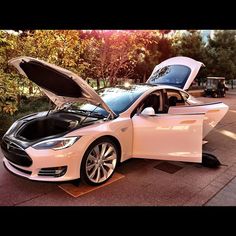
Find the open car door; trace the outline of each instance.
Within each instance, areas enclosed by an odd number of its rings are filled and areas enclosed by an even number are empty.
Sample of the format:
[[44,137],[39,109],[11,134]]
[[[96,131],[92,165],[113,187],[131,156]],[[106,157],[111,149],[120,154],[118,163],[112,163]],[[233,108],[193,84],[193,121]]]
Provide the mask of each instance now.
[[177,161],[192,162],[202,163],[202,136],[204,113],[193,113],[191,114],[178,115],[166,114],[148,115],[138,114],[134,115],[132,119],[133,127],[133,157],[140,158]]
[[185,114],[196,112],[201,112],[205,114],[204,120],[203,123],[203,137],[201,138],[205,138],[208,133],[214,128],[225,115],[227,112],[229,108],[227,105],[221,102],[215,102],[213,103],[209,103],[192,105],[182,106],[173,106],[169,107],[169,109],[168,114],[172,115]]

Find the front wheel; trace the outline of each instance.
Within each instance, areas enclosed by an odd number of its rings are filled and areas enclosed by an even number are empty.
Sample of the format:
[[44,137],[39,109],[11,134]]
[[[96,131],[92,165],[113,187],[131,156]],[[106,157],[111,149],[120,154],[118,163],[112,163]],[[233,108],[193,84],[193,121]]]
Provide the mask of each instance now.
[[90,185],[100,185],[104,183],[109,179],[111,178],[114,173],[118,160],[119,154],[117,146],[113,141],[108,138],[101,138],[91,144],[85,153],[81,165],[81,177],[82,181]]

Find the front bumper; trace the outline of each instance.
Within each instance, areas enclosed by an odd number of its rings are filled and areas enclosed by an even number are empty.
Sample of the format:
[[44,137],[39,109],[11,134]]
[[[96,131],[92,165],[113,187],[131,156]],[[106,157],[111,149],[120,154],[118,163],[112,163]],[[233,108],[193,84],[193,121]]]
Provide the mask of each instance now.
[[[32,180],[39,181],[52,182],[56,182],[73,180],[75,178],[71,178],[67,176],[66,177],[67,167],[68,166],[63,166],[66,168],[62,170],[62,176],[58,177],[52,176],[45,177],[47,176],[40,176],[41,171],[40,170],[37,176],[33,175],[32,176],[32,172],[28,170],[22,169],[22,167],[20,167],[10,162],[5,158],[4,157],[3,161],[5,168],[12,173],[19,176]],[[64,171],[65,173],[64,175],[63,173]]]
[[42,181],[56,182],[63,181],[67,181],[80,178],[80,166],[83,155],[83,149],[78,148],[78,145],[74,145],[70,147],[62,150],[55,151],[53,150],[37,150],[31,147],[24,150],[27,155],[32,159],[32,163],[30,166],[26,166],[20,165],[11,161],[8,156],[6,159],[6,152],[3,154],[5,155],[3,161],[6,168],[11,172],[17,175],[27,178],[31,180]]

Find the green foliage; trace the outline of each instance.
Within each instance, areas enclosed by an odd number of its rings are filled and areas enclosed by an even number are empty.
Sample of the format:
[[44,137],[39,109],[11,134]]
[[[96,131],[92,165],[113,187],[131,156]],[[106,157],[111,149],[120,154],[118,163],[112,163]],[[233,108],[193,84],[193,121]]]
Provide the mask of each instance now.
[[235,31],[230,30],[220,31],[216,31],[214,38],[210,39],[207,45],[203,40],[200,31],[194,30],[185,31],[185,33],[180,31],[162,30],[26,30],[17,34],[11,34],[0,29],[0,114],[7,114],[11,115],[18,114],[16,109],[24,109],[22,104],[21,97],[34,97],[43,95],[39,88],[25,77],[20,75],[15,69],[9,66],[7,62],[12,58],[18,56],[30,56],[38,58],[68,69],[74,72],[83,78],[95,88],[104,87],[117,84],[131,78],[136,82],[145,82],[150,75],[154,67],[162,61],[173,56],[179,55],[191,57],[202,62],[206,65],[206,69],[201,69],[199,78],[203,78],[210,75],[217,76],[224,76],[228,79],[234,79],[236,72],[236,52]]
[[209,43],[207,46],[207,50],[209,61],[209,75],[220,76],[224,77],[228,80],[236,79],[236,31],[234,30],[217,30],[219,31],[215,31],[214,37],[209,39]]
[[0,111],[0,137],[4,135],[4,134],[13,122],[22,117],[32,113],[43,111],[47,111],[49,108],[49,107],[53,108],[53,105],[50,104],[49,99],[45,96],[41,97],[32,97],[28,99],[26,98],[21,100],[18,110],[13,114],[5,113],[1,113]]
[[17,109],[17,94],[19,94],[19,90],[17,85],[19,76],[14,73],[10,70],[9,70],[7,62],[11,57],[15,55],[16,39],[15,35],[10,35],[4,31],[0,31],[0,113],[8,113],[12,115]]
[[139,33],[139,36],[141,43],[140,47],[138,49],[139,55],[138,53],[138,58],[137,62],[135,66],[134,73],[131,78],[135,79],[135,81],[145,82],[148,78],[156,65],[160,63],[162,61],[168,58],[173,56],[172,38],[169,37],[170,30],[163,30],[159,31],[155,30],[156,31],[146,31]]
[[2,112],[11,114],[12,115],[16,110],[17,112],[17,95],[16,91],[18,90],[17,88],[16,79],[14,79],[14,75],[5,73],[1,70],[0,71],[0,113]]
[[206,59],[205,54],[206,53],[205,48],[205,44],[200,33],[200,31],[194,30],[190,30],[192,31],[187,31],[184,33],[180,35],[176,35],[175,42],[173,42],[173,46],[175,51],[175,55],[178,56],[185,56],[193,58],[196,60],[202,61],[204,63],[206,63],[206,61],[204,61]]
[[202,68],[198,74],[196,79],[200,82],[203,78],[207,76],[208,72],[207,70],[209,62],[206,49],[206,43],[204,42],[201,34],[200,31],[194,30],[190,30],[181,34],[180,35],[178,31],[176,34],[173,42],[173,46],[174,54],[177,56],[186,56],[202,62],[206,65],[206,69]]

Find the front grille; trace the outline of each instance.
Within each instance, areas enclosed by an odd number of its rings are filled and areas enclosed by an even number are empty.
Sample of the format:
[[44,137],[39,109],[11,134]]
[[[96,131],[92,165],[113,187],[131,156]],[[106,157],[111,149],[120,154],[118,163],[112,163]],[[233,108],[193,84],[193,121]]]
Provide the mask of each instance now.
[[15,166],[10,163],[9,163],[12,167],[19,171],[28,175],[31,175],[32,173],[33,172],[29,171],[19,168]]
[[1,145],[2,151],[7,160],[8,160],[13,163],[18,165],[28,167],[32,165],[32,160],[24,150],[23,148],[11,141],[7,139],[4,139]]
[[38,172],[38,176],[54,177],[59,177],[63,176],[66,172],[67,170],[67,166],[62,166],[60,167],[56,167],[44,168],[40,169],[39,174]]

